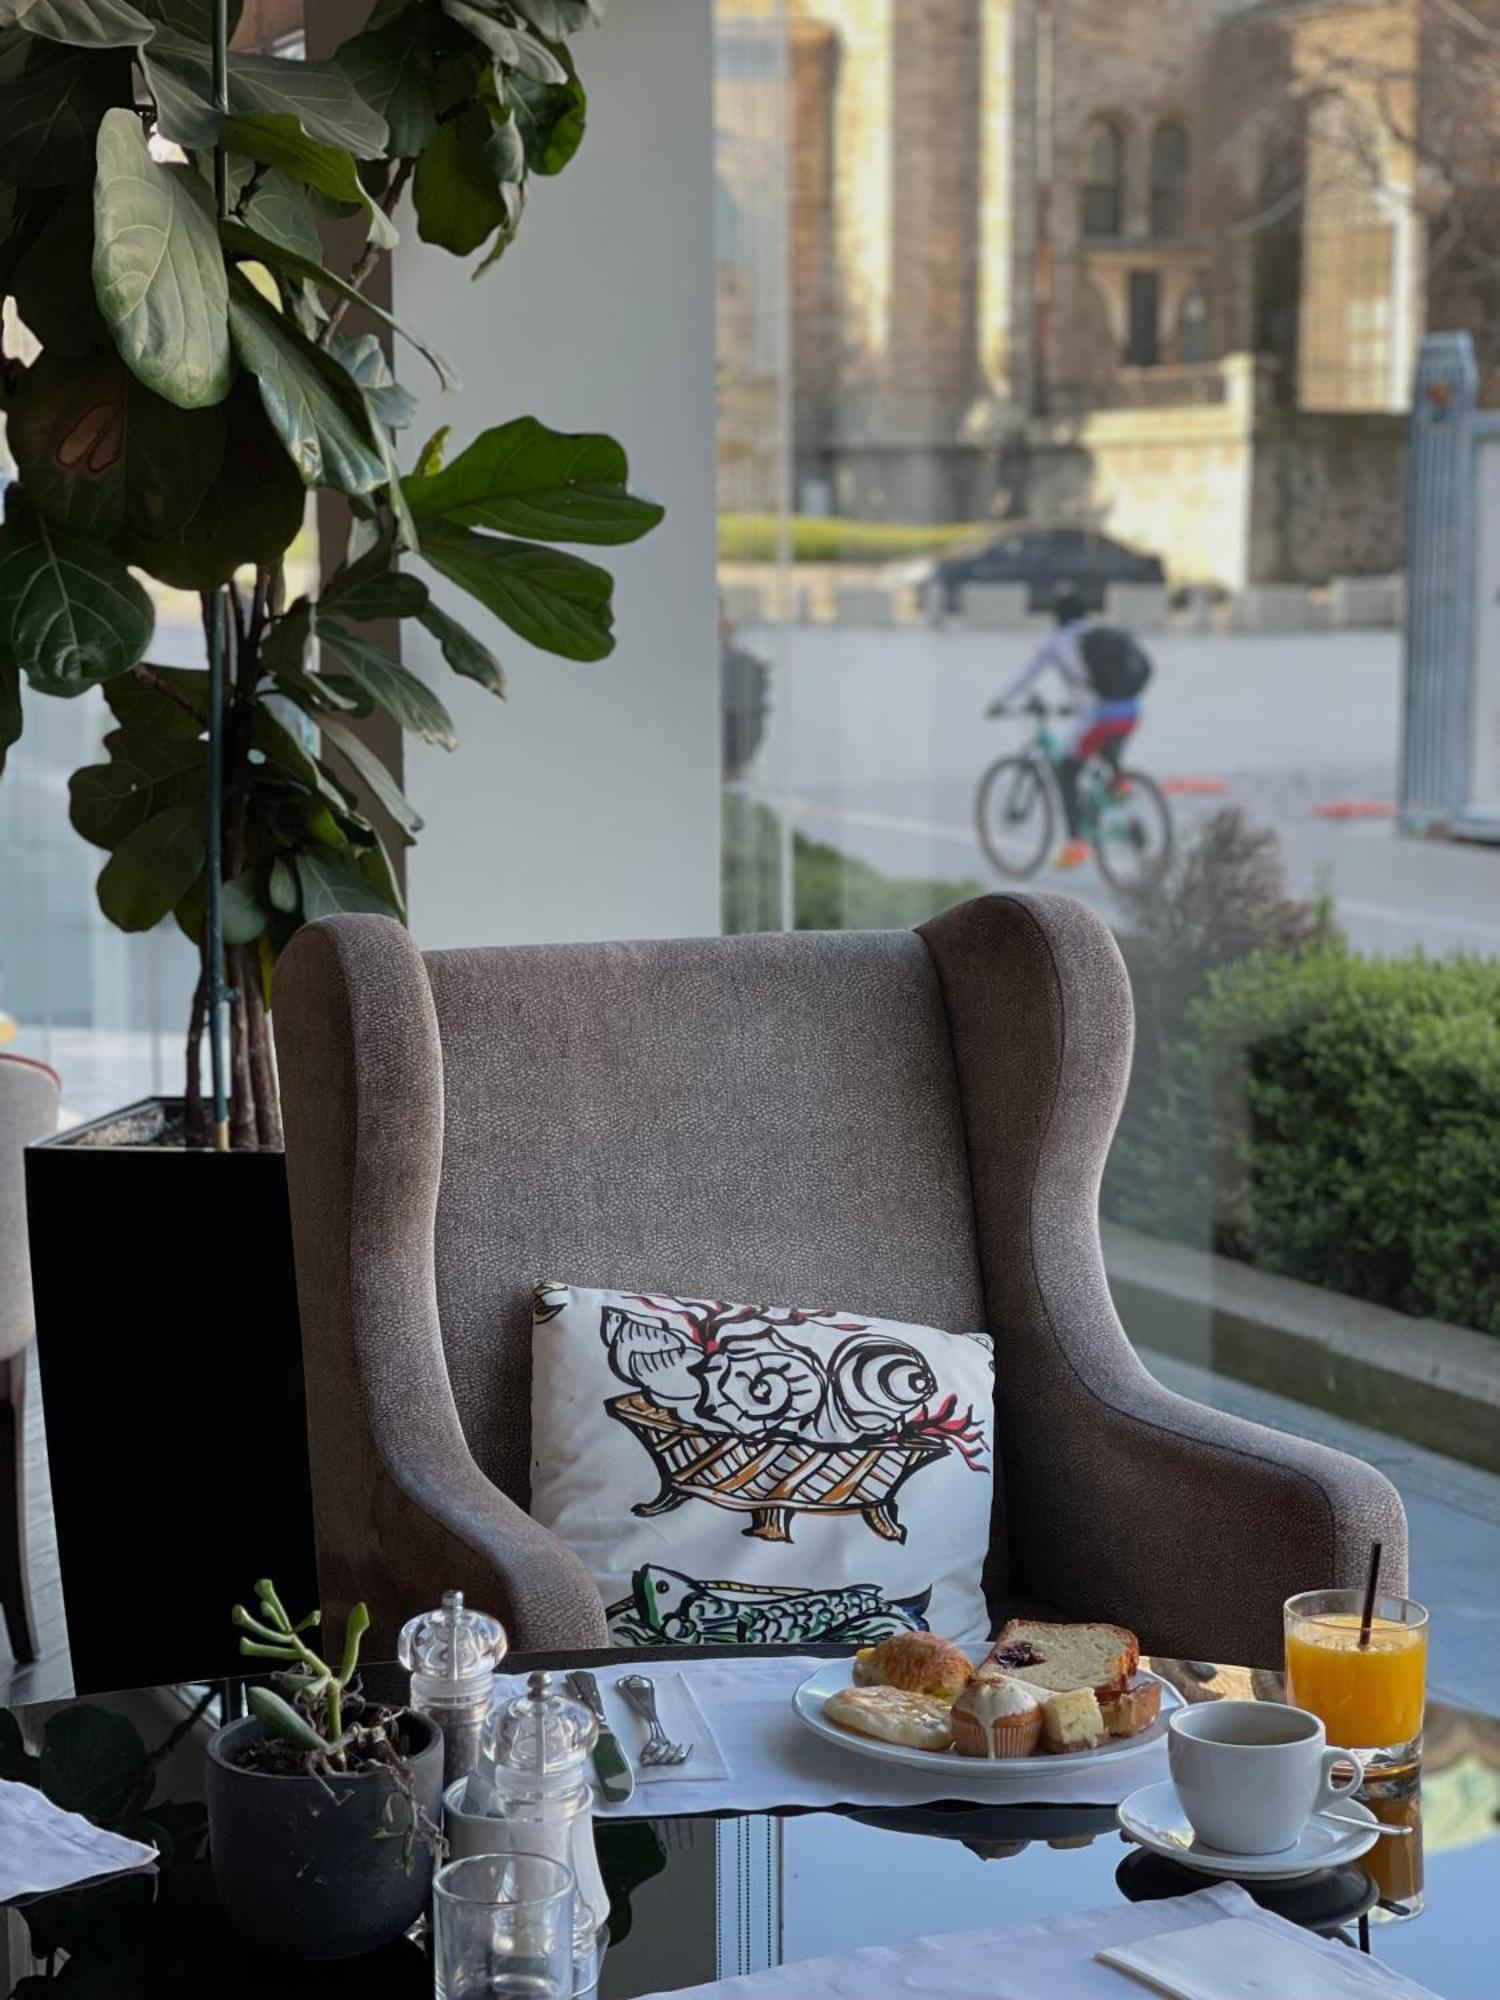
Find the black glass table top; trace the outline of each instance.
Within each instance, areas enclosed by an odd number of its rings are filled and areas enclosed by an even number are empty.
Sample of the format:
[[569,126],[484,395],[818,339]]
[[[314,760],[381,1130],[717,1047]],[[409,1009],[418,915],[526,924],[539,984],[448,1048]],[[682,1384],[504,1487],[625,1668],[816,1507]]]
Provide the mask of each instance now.
[[[626,2000],[785,1962],[946,1931],[1012,1925],[1204,1885],[1122,1841],[1110,1807],[934,1805],[929,1808],[682,1817],[600,1824],[598,1849],[613,1908],[600,2000]],[[215,1901],[201,1811],[203,1748],[216,1708],[193,1717],[207,1691],[167,1687],[0,1714],[0,1776],[37,1779],[27,1761],[59,1707],[105,1709],[130,1721],[147,1750],[152,1795],[128,1808],[166,1835],[158,1870],[16,1904],[4,1913],[0,1994],[29,2000],[239,2000],[239,1996],[359,1994],[363,2000],[426,2000],[433,1982],[422,1944],[406,1940],[366,1958],[302,1967],[260,1957],[228,1932]],[[1437,1704],[1429,1707],[1420,1793],[1370,1801],[1378,1816],[1412,1827],[1409,1838],[1382,1840],[1364,1861],[1333,1876],[1264,1892],[1281,1914],[1343,1939],[1450,2000],[1493,2000],[1497,1990],[1494,1909],[1500,1890],[1500,1720]],[[1277,1693],[1274,1676],[1153,1661],[1190,1700]],[[405,1680],[396,1669],[369,1668],[367,1678],[381,1698],[394,1698]],[[512,1657],[508,1670],[590,1664],[590,1660]],[[108,1769],[98,1770],[100,1820],[109,1821]]]

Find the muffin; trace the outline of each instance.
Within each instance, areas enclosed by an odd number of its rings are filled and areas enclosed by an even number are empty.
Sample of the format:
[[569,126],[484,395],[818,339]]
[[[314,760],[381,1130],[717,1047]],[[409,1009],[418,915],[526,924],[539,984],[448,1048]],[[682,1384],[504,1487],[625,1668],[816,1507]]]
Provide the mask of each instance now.
[[873,1647],[861,1649],[855,1656],[852,1678],[857,1686],[889,1686],[908,1692],[927,1695],[950,1704],[972,1679],[975,1670],[959,1646],[931,1632],[910,1632],[893,1635]]
[[1029,1756],[1036,1749],[1042,1730],[1041,1698],[1023,1683],[994,1675],[972,1681],[954,1701],[951,1718],[955,1750],[964,1755],[988,1758],[1016,1758]]

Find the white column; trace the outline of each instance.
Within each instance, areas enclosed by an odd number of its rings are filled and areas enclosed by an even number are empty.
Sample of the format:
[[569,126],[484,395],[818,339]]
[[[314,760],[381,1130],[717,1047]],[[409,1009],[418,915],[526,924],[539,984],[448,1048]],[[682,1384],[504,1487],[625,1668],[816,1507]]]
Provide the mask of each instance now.
[[536,180],[518,241],[486,277],[420,242],[408,207],[393,267],[394,312],[429,334],[463,377],[458,393],[427,392],[409,351],[397,356],[404,381],[424,395],[414,440],[450,422],[455,446],[489,425],[526,413],[560,429],[606,429],[628,448],[634,486],[665,504],[666,522],[633,548],[579,551],[615,573],[617,648],[608,661],[584,665],[539,654],[443,584],[434,593],[490,643],[506,666],[510,695],[503,703],[447,671],[419,627],[404,626],[405,658],[450,704],[461,745],[450,754],[406,738],[406,789],[427,823],[408,862],[410,925],[423,947],[717,933],[720,738],[715,567],[715,452],[712,208],[712,9],[701,0],[626,0],[573,45],[590,97],[588,133],[579,155],[557,180]]

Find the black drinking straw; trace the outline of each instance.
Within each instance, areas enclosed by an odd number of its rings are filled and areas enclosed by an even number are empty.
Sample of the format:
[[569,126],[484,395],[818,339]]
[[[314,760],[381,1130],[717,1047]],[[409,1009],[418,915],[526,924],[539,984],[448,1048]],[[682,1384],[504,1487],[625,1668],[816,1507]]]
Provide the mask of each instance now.
[[1380,1540],[1374,1540],[1372,1545],[1360,1627],[1359,1646],[1361,1650],[1369,1648],[1382,1549]]

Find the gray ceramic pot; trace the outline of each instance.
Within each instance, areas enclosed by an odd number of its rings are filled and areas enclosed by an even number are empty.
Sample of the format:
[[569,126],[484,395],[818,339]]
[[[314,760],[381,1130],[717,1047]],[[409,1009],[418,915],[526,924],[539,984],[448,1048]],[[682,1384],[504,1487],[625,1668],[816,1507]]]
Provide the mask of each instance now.
[[[430,1849],[420,1840],[413,1842],[409,1872],[403,1865],[403,1840],[377,1837],[389,1824],[385,1810],[395,1791],[391,1772],[378,1771],[320,1781],[311,1777],[270,1775],[240,1768],[233,1760],[237,1751],[265,1733],[253,1717],[219,1730],[209,1742],[205,1769],[211,1857],[218,1898],[231,1925],[252,1944],[290,1958],[312,1960],[340,1959],[376,1949],[408,1930],[428,1904],[432,1869]],[[414,1798],[431,1821],[441,1823],[442,1735],[425,1717],[408,1714],[403,1723]],[[396,1798],[396,1825],[404,1825],[405,1806]]]

